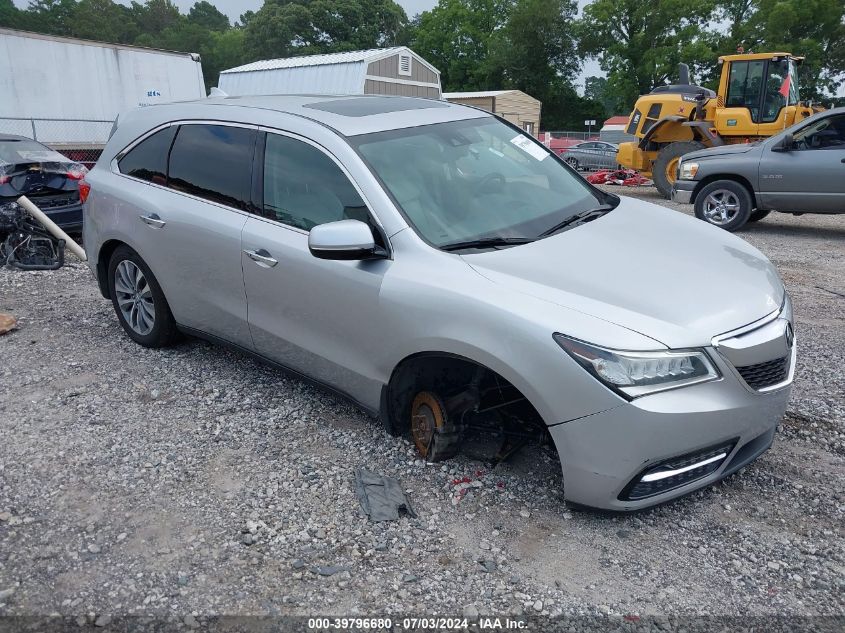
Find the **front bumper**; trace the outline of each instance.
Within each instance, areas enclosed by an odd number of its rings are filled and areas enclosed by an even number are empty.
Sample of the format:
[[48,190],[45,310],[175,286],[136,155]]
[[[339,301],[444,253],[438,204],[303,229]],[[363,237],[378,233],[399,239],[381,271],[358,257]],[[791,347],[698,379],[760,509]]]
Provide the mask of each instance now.
[[[755,459],[771,445],[776,429],[785,412],[791,389],[791,371],[789,383],[769,392],[754,392],[739,380],[733,367],[713,348],[709,353],[723,375],[719,380],[642,397],[609,410],[550,427],[562,463],[565,499],[576,504],[609,510],[622,511],[638,510],[682,496],[720,480]],[[674,478],[663,482],[671,488],[643,496],[641,482],[644,474],[656,472],[659,478],[675,472]],[[791,365],[794,372],[795,352],[792,348]],[[724,455],[715,462],[713,456]]]
[[696,181],[684,180],[677,179],[673,185],[672,200],[677,203],[684,204],[688,204],[692,202],[692,196],[697,183]]

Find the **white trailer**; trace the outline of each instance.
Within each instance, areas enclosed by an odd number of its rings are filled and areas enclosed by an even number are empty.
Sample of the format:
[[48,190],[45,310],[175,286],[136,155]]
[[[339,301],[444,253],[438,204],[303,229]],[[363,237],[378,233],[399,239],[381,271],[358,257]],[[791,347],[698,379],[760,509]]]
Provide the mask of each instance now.
[[46,35],[0,28],[0,132],[25,135],[56,148],[101,147],[107,139],[111,124],[120,112],[136,107],[205,97],[205,87],[199,55]]

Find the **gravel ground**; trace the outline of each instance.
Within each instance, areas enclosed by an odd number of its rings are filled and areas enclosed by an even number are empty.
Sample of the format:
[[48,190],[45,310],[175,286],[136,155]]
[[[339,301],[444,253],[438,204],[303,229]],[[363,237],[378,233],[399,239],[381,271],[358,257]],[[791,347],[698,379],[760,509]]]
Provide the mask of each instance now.
[[[800,354],[793,397],[773,448],[751,466],[720,484],[676,502],[634,515],[611,516],[568,509],[561,501],[562,484],[555,456],[535,447],[493,470],[466,456],[441,465],[424,465],[406,440],[392,438],[358,410],[321,391],[239,354],[192,339],[170,350],[146,350],[127,339],[84,265],[71,265],[55,273],[0,270],[0,310],[19,316],[19,328],[0,341],[0,615],[67,614],[105,623],[108,615],[142,614],[179,620],[187,626],[214,614],[460,614],[567,615],[627,614],[838,615],[845,613],[845,369],[845,217],[774,215],[738,233],[773,259],[794,298]],[[402,479],[419,517],[372,525],[362,516],[354,492],[353,469],[360,466]],[[652,188],[623,191],[661,204]]]

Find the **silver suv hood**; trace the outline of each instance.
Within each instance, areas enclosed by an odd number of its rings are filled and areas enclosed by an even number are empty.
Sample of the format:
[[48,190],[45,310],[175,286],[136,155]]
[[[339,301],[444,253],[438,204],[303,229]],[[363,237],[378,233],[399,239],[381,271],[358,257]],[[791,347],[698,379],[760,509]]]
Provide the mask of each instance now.
[[[491,252],[463,255],[464,260],[482,275],[498,285],[612,322],[647,336],[671,348],[709,345],[712,337],[760,319],[781,306],[785,289],[774,267],[763,254],[743,240],[723,230],[653,204],[623,197],[619,207],[594,221],[537,242]],[[566,323],[560,323],[560,331],[566,334]]]

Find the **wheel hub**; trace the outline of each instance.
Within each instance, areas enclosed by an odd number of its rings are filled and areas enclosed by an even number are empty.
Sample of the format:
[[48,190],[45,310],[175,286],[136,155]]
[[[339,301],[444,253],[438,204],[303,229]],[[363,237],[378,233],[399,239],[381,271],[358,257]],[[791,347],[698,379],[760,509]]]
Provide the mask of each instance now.
[[704,207],[704,214],[708,221],[714,224],[721,225],[727,224],[735,217],[739,210],[739,199],[733,192],[719,189],[709,194],[705,200]]

